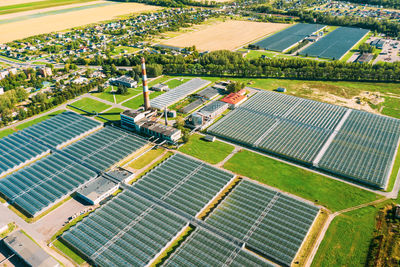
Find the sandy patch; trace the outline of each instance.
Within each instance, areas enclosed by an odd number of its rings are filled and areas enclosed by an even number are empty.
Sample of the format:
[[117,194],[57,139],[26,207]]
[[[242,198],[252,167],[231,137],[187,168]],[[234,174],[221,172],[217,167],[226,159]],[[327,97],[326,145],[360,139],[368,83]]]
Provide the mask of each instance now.
[[25,38],[30,36],[58,31],[89,24],[112,19],[118,16],[127,14],[138,13],[160,9],[159,7],[135,3],[122,3],[101,7],[54,15],[47,16],[39,18],[32,19],[0,25],[0,43],[4,43],[19,39]]
[[106,3],[109,1],[92,1],[94,2],[89,2],[73,4],[60,6],[33,10],[21,12],[0,15],[0,20],[2,20],[20,17],[35,14],[52,11],[61,10],[71,8],[86,6],[88,6],[96,4]]
[[371,113],[380,114],[380,112],[372,108],[368,103],[369,102],[374,104],[378,104],[384,101],[384,100],[379,93],[362,92],[360,95],[353,97],[349,99],[347,98],[341,97],[328,93],[313,89],[314,93],[319,96],[316,98],[320,101],[350,108],[358,110],[366,111]]
[[265,23],[245,21],[240,21],[232,20],[225,22],[220,22],[210,26],[206,26],[203,28],[194,32],[185,33],[181,35],[165,41],[160,42],[165,45],[180,47],[187,47],[195,45],[199,51],[211,51],[224,49],[233,50],[262,37],[288,27],[288,24],[269,23]]
[[1,0],[0,2],[0,6],[5,6],[21,4],[33,2],[37,2],[42,1],[44,0]]

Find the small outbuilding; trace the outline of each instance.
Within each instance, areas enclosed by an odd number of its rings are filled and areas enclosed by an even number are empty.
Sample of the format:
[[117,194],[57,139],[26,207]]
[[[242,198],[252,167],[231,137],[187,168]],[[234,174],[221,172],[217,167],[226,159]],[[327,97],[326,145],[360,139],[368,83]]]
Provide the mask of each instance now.
[[167,91],[169,90],[169,86],[166,84],[160,83],[158,84],[157,84],[151,87],[152,90],[157,91]]
[[277,87],[279,88],[275,89],[276,92],[282,92],[283,93],[287,91],[286,88],[281,87]]

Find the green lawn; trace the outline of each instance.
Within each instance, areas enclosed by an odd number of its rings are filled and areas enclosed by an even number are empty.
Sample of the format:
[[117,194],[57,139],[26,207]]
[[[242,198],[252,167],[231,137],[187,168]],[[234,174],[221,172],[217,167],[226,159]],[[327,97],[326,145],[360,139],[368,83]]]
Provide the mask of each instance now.
[[118,48],[117,46],[111,54],[113,55],[128,54],[129,54],[133,53],[142,49],[136,48],[125,46],[119,46]]
[[375,194],[358,188],[323,176],[319,174],[290,165],[264,156],[250,151],[244,150],[234,155],[224,166],[224,168],[282,190],[312,201],[317,204],[324,206],[332,211],[336,211],[361,204],[373,201],[380,197]]
[[[116,92],[117,88],[114,86],[110,86],[103,91],[105,92],[97,93],[92,93],[92,95],[101,99],[114,103],[114,96],[117,103],[119,103],[141,93],[142,91],[142,87],[134,88],[129,88],[128,90],[128,94],[124,95],[118,94]],[[115,90],[112,92],[113,88]]]
[[339,215],[332,222],[321,244],[312,264],[313,267],[326,266],[365,266],[370,243],[373,237],[373,233],[375,228],[375,218],[380,207],[381,207],[389,202],[385,202],[376,207],[370,206]]
[[0,55],[0,59],[1,58],[17,63],[24,63],[22,61],[15,59]]
[[[133,109],[136,109],[142,106],[144,101],[143,95],[141,94],[128,101],[123,103],[123,106]],[[166,92],[158,92],[150,91],[150,99],[152,99]]]
[[383,104],[382,114],[400,119],[400,98],[389,97],[385,97],[385,101],[381,104]]
[[156,158],[162,154],[163,154],[165,150],[161,148],[157,148],[159,149],[155,149],[151,150],[140,157],[134,161],[130,164],[129,163],[129,167],[131,167],[135,169],[139,169],[143,168],[150,163]]
[[190,141],[178,149],[184,153],[195,157],[210,163],[215,164],[220,162],[228,156],[233,150],[234,146],[225,143],[220,141],[210,142],[203,140],[201,135],[195,134],[190,137]]
[[0,133],[0,138],[2,138],[11,134],[15,132],[15,130],[11,128],[12,129],[8,128],[10,129],[1,130]]
[[[125,110],[118,108],[114,108],[102,113],[99,114],[100,116],[110,120],[114,122],[119,122],[120,120],[120,113]],[[97,117],[95,118],[98,119],[103,122],[107,122],[107,121]]]
[[59,6],[72,4],[76,4],[93,1],[95,0],[47,0],[41,1],[37,0],[39,1],[30,2],[26,3],[2,6],[0,6],[0,15],[13,13],[26,11],[40,9]]
[[168,85],[170,89],[172,89],[180,85],[189,81],[191,79],[181,78],[183,79],[176,78],[178,79],[173,79],[165,83],[166,84]]
[[54,247],[55,247],[66,255],[79,265],[81,265],[85,263],[86,262],[83,258],[73,251],[63,243],[58,240],[57,240],[53,242]]
[[275,57],[278,53],[266,51],[262,51],[250,50],[250,51],[246,56],[247,59],[255,59],[259,58],[263,55],[267,56],[267,57],[271,58]]
[[[89,112],[95,112],[99,113],[104,110],[111,107],[111,105],[108,105],[102,102],[100,102],[90,98],[83,98],[79,100],[72,103],[70,104],[73,105],[75,107],[80,108]],[[86,113],[75,109],[73,109],[81,113],[85,114]]]

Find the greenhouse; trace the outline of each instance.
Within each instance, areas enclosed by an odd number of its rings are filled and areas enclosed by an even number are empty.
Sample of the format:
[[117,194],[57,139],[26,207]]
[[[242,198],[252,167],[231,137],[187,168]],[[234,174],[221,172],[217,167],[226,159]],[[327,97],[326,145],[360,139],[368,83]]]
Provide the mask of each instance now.
[[144,138],[124,130],[120,128],[108,126],[85,138],[69,146],[62,150],[64,153],[68,154],[73,158],[79,161],[90,165],[92,169],[99,171],[103,171],[109,168],[131,154],[145,146],[148,142]]
[[302,244],[319,211],[319,208],[310,204],[300,201],[281,193],[266,188],[253,182],[242,180],[222,203],[213,212],[208,218],[206,222],[224,231],[245,242],[247,248],[253,251],[262,253],[265,256],[272,259],[277,262],[286,266],[290,266]]
[[204,80],[199,78],[195,78],[191,80],[159,96],[158,96],[150,101],[150,107],[158,109],[163,109],[170,106],[184,98],[189,95],[195,92],[211,83],[210,81]]
[[3,176],[21,167],[26,164],[35,160],[47,154],[55,147],[59,147],[97,128],[101,127],[100,123],[75,113],[71,112],[65,112],[51,118],[10,135],[0,139],[0,176]]
[[162,265],[168,267],[190,267],[194,266],[198,267],[219,266],[232,266],[236,267],[249,266],[259,266],[270,267],[275,266],[264,259],[253,254],[233,244],[228,241],[205,230],[200,230],[196,229],[189,237],[185,243],[175,251],[167,261]]
[[28,215],[33,217],[42,212],[47,208],[54,204],[74,191],[80,186],[86,182],[96,177],[97,173],[92,171],[85,167],[75,162],[69,157],[64,156],[59,153],[54,153],[8,176],[0,181],[0,192],[8,198],[11,203],[20,207]]
[[127,189],[73,227],[63,234],[61,238],[66,242],[77,249],[89,259],[94,265],[101,266],[145,266],[188,224],[185,220],[164,209],[161,209],[145,198]]
[[345,178],[349,178],[372,187],[386,188],[393,164],[393,160],[399,143],[400,133],[400,120],[346,108],[278,93],[266,91],[258,93],[242,105],[210,127],[207,132],[216,135],[285,158],[310,166],[316,167]]
[[179,154],[176,154],[156,167],[150,172],[140,179],[134,184],[135,188],[140,190],[181,210],[192,216],[196,216],[218,193],[222,189],[234,178],[234,175],[219,169]]

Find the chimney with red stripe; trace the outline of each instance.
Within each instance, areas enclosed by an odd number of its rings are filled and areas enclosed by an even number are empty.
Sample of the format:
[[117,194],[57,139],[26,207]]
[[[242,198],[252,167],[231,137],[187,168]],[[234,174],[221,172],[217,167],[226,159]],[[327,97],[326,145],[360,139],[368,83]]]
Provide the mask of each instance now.
[[149,91],[148,92],[147,78],[145,64],[145,60],[143,56],[141,60],[142,66],[142,75],[143,89],[144,107],[145,110],[149,110],[150,108]]

